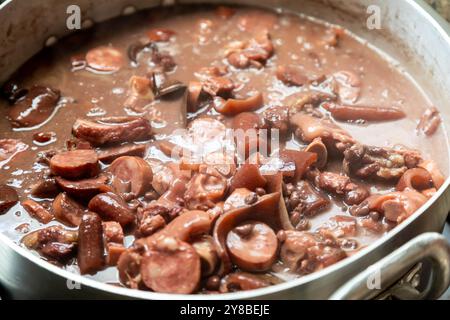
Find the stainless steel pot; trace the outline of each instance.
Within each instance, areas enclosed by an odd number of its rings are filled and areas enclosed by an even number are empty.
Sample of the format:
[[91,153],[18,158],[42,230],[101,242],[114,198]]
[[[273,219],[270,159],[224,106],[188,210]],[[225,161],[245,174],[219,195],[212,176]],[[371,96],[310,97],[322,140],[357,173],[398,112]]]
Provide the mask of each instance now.
[[[0,278],[3,285],[13,298],[124,298],[165,299],[233,299],[254,298],[313,299],[372,298],[393,284],[420,260],[431,260],[431,283],[422,294],[414,295],[411,290],[406,290],[410,298],[436,298],[448,287],[450,279],[450,246],[438,234],[425,232],[441,232],[450,207],[450,178],[444,185],[430,201],[410,218],[374,244],[351,257],[319,272],[288,282],[258,290],[220,295],[170,295],[126,289],[98,282],[64,270],[45,262],[31,252],[19,247],[0,233]],[[422,1],[405,0],[397,1],[369,0],[245,0],[238,3],[280,8],[296,12],[300,12],[343,25],[359,36],[363,37],[395,59],[415,78],[441,112],[446,127],[450,124],[450,36],[450,27]],[[22,64],[44,46],[71,32],[66,27],[67,7],[76,1],[81,9],[84,26],[138,10],[159,5],[170,5],[175,1],[139,0],[54,0],[24,1],[14,0],[3,3],[0,8],[0,82],[4,81]],[[367,9],[370,5],[379,7],[381,15],[381,30],[368,30],[366,23],[369,15]],[[206,2],[232,3],[238,1],[212,1],[180,0],[179,3]],[[375,280],[378,274],[380,287],[374,281],[374,290],[368,290],[367,281]],[[444,161],[448,165],[447,154]],[[375,263],[375,267],[368,268]]]

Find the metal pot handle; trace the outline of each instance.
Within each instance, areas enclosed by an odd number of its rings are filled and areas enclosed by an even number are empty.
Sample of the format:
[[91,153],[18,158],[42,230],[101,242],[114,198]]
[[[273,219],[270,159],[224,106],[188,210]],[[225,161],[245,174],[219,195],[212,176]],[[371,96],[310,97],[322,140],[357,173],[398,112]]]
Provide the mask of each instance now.
[[[386,299],[392,297],[400,299],[437,299],[446,291],[450,284],[450,246],[445,237],[438,233],[424,233],[411,240],[398,249],[360,273],[337,290],[330,298],[332,300],[339,300],[374,299]],[[419,272],[422,266],[421,262],[427,259],[431,262],[431,275],[428,285],[421,291],[417,290]]]

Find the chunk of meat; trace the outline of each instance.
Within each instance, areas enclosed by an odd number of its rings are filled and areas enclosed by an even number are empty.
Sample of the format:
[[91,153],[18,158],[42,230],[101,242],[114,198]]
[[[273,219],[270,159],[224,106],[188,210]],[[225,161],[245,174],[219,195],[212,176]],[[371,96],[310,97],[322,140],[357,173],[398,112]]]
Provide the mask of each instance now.
[[255,221],[247,221],[232,229],[227,235],[226,244],[232,261],[242,270],[253,272],[259,272],[269,270],[275,261],[277,256],[278,244],[277,238],[274,232],[270,227],[263,223]]
[[12,126],[16,128],[27,128],[34,127],[45,122],[54,112],[60,98],[60,94],[59,90],[41,86],[32,86],[25,96],[15,102],[15,103],[10,109],[7,116],[10,121]]
[[163,229],[157,234],[175,238],[184,241],[189,242],[203,235],[210,233],[213,221],[213,217],[209,213],[205,211],[196,210],[192,210],[181,214],[172,221]]
[[339,215],[335,216],[330,218],[330,219],[320,226],[318,232],[325,236],[330,236],[336,238],[349,237],[353,237],[357,235],[357,222],[354,217]]
[[218,265],[219,261],[218,255],[216,250],[214,244],[212,237],[208,235],[205,235],[191,244],[199,256],[201,261],[201,271],[202,277],[208,276],[214,273],[215,270]]
[[202,87],[203,91],[204,91],[212,96],[219,96],[225,98],[231,97],[231,94],[235,87],[235,85],[231,79],[224,77],[214,76],[206,78],[202,83]]
[[254,92],[250,97],[242,99],[227,99],[226,101],[222,100],[215,100],[214,107],[216,111],[226,116],[233,116],[239,113],[244,112],[248,112],[256,110],[263,106],[263,95],[259,92]]
[[344,168],[348,174],[352,174],[362,179],[373,178],[384,180],[397,180],[404,174],[407,169],[416,167],[421,161],[421,156],[417,151],[397,148],[398,149],[367,146],[357,143],[344,151]]
[[111,187],[107,185],[108,181],[108,177],[102,174],[98,176],[98,177],[74,181],[65,179],[60,177],[56,177],[55,179],[57,186],[68,194],[84,202],[88,201],[94,196],[100,193],[111,191]]
[[315,153],[303,151],[285,149],[280,152],[280,158],[286,163],[293,163],[295,166],[295,171],[293,172],[292,181],[296,182],[301,179],[308,168],[316,162],[317,158],[317,154]]
[[321,138],[322,142],[324,143],[331,154],[340,154],[349,147],[355,144],[356,142],[350,135],[350,134],[330,121],[302,113],[297,113],[290,118],[290,122],[293,127],[297,128],[295,132],[296,136],[300,138],[303,141],[309,143],[317,138]]
[[323,103],[322,106],[325,109],[330,112],[330,113],[334,119],[344,121],[356,121],[360,120],[377,122],[375,121],[391,121],[401,119],[407,115],[402,110],[396,107],[373,107],[357,106],[341,105],[333,103]]
[[129,81],[129,87],[127,93],[127,98],[124,103],[124,107],[132,110],[136,112],[143,112],[148,104],[152,102],[155,98],[154,90],[152,92],[152,84],[150,79],[146,77],[139,76],[133,75]]
[[221,280],[220,289],[221,293],[233,292],[251,290],[267,287],[273,284],[262,277],[255,274],[243,272],[235,272],[226,276]]
[[286,206],[291,215],[295,212],[297,212],[301,215],[308,217],[314,216],[328,208],[330,204],[330,201],[327,196],[317,191],[313,188],[309,182],[301,180],[294,184],[290,183],[286,184],[286,190],[284,193]]
[[114,221],[106,221],[102,223],[103,229],[103,236],[106,243],[111,243],[111,242],[119,244],[122,244],[124,240],[124,233],[122,227],[118,222]]
[[418,164],[418,167],[426,169],[430,174],[433,182],[434,186],[438,189],[442,186],[445,181],[445,178],[435,161],[431,160],[425,160],[427,161],[423,161]]
[[263,113],[264,123],[270,128],[279,130],[280,137],[287,137],[290,131],[289,120],[289,108],[285,106],[273,106],[275,107],[270,107],[266,109]]
[[233,176],[230,187],[230,193],[239,188],[245,188],[251,191],[255,191],[257,187],[258,188],[264,188],[266,184],[266,179],[262,175],[257,165],[253,164],[249,164],[245,163],[239,168],[234,176]]
[[70,226],[79,226],[81,222],[82,217],[85,212],[85,208],[80,204],[73,199],[64,192],[58,195],[54,200],[52,204],[52,210],[56,218],[60,221]]
[[112,185],[115,191],[123,195],[128,194],[134,197],[139,197],[149,190],[150,190],[153,177],[153,173],[149,164],[143,159],[139,157],[123,156],[113,161],[108,170],[112,175]]
[[140,269],[142,280],[147,287],[157,292],[185,294],[193,293],[199,286],[201,271],[201,264],[199,256],[193,247],[189,244],[171,237],[162,236],[154,240],[152,245],[142,258]]
[[[236,188],[235,190],[231,192],[231,193],[225,201],[223,205],[223,211],[226,212],[235,209],[247,206],[248,205],[253,203],[254,199],[258,200],[257,195],[255,192],[253,192],[246,188]],[[256,198],[253,197],[256,195]]]
[[15,205],[16,205],[19,199],[18,196],[17,192],[14,188],[4,184],[0,184],[0,215],[4,214],[11,208]]
[[349,205],[359,204],[371,194],[365,187],[354,182],[346,175],[330,172],[309,171],[309,177],[317,187],[323,190],[327,191],[344,198],[344,202]]
[[420,191],[431,188],[433,183],[432,178],[430,174],[426,169],[420,168],[413,168],[405,171],[405,172],[399,180],[396,186],[397,191],[402,191],[406,189],[410,189]]
[[84,214],[79,227],[78,236],[78,249],[77,260],[81,275],[82,274],[94,274],[105,266],[103,238],[103,230],[101,218],[95,213]]
[[207,167],[203,172],[199,172],[194,175],[187,185],[185,195],[184,193],[184,198],[187,208],[191,210],[205,210],[214,207],[215,203],[221,200],[225,195],[227,188],[227,181],[225,177],[220,174],[217,170],[212,167]]
[[108,221],[115,221],[119,222],[123,227],[135,221],[135,216],[131,209],[128,207],[126,202],[119,196],[111,192],[96,195],[90,200],[88,206],[89,210],[93,211],[101,216],[103,220]]
[[336,84],[337,88],[336,87],[337,94],[341,102],[345,104],[352,104],[356,102],[360,97],[361,85],[361,81],[358,75],[353,72],[349,71],[340,71],[333,74],[332,77]]
[[15,155],[28,149],[28,145],[19,140],[15,139],[0,139],[0,168],[14,157]]
[[153,50],[152,53],[151,59],[153,64],[158,67],[163,68],[161,69],[165,72],[169,72],[173,71],[176,67],[177,65],[172,55],[168,52],[156,50]]
[[430,107],[423,113],[417,126],[418,131],[423,133],[428,136],[432,135],[436,132],[439,127],[441,123],[441,119],[439,111],[434,107]]
[[277,79],[281,81],[286,85],[291,86],[302,86],[308,83],[309,81],[308,77],[305,75],[305,71],[301,68],[299,66],[293,65],[279,65],[277,68],[276,73]]
[[335,263],[345,258],[346,254],[339,246],[337,242],[332,238],[327,237],[314,233],[295,231],[281,231],[281,235],[279,235],[282,239],[280,255],[281,261],[293,272],[303,275],[317,271]]
[[142,278],[140,272],[142,257],[140,253],[146,249],[142,246],[138,246],[138,242],[135,242],[132,247],[126,250],[121,255],[117,263],[117,269],[118,267],[120,281],[126,286],[132,288],[137,289],[142,286]]
[[83,139],[97,146],[108,144],[145,140],[150,138],[152,130],[149,121],[142,117],[122,116],[124,117],[116,117],[102,118],[95,120],[77,119],[73,126],[72,131],[77,138]]
[[398,191],[380,195],[372,195],[356,207],[352,208],[350,212],[354,215],[366,215],[373,211],[383,214],[388,221],[399,224],[410,216],[425,203],[428,199],[425,195],[415,190],[406,189],[403,191]]
[[60,190],[57,184],[56,183],[56,179],[51,177],[47,177],[39,181],[32,185],[31,190],[31,194],[33,197],[42,198],[53,198],[57,196],[60,192]]
[[78,240],[78,231],[64,229],[62,226],[56,225],[37,230],[24,236],[21,241],[28,249],[35,250],[44,256],[48,258],[62,262],[65,262],[75,254],[75,246]]
[[53,156],[50,160],[50,169],[53,175],[60,176],[69,179],[76,179],[88,177],[92,177],[98,174],[99,170],[99,166],[97,154],[94,150],[73,150],[59,153]]
[[41,204],[31,199],[28,199],[22,202],[22,204],[23,208],[28,212],[30,216],[36,219],[41,223],[46,224],[53,220],[54,217],[52,213],[51,213]]
[[121,255],[126,251],[126,249],[122,244],[118,243],[111,242],[106,244],[106,256],[105,261],[108,266],[115,266],[117,265]]
[[27,94],[28,90],[24,88],[23,88],[17,83],[13,81],[7,81],[1,88],[0,92],[1,96],[2,96],[11,103],[15,102]]
[[161,205],[156,202],[150,204],[150,206],[143,208],[138,208],[138,232],[137,237],[146,237],[151,235],[158,231],[166,226],[167,222],[170,221],[177,216],[181,208],[177,207],[172,207]]
[[156,42],[167,42],[176,34],[175,31],[169,29],[159,28],[153,28],[147,32],[147,35],[150,40]]
[[102,46],[89,50],[87,53],[85,59],[88,67],[96,71],[108,73],[118,72],[124,65],[125,63],[122,53],[118,50],[112,47],[106,46]]
[[244,69],[253,66],[257,68],[261,68],[273,54],[274,48],[271,40],[267,32],[260,32],[259,34],[247,41],[235,41],[230,43],[227,47],[225,55],[229,64],[238,69]]

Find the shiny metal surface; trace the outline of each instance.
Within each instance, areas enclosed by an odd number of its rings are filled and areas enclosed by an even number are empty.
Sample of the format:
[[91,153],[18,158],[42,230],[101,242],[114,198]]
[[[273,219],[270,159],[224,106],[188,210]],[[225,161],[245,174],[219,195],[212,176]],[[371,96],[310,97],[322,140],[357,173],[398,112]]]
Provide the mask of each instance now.
[[[330,298],[334,300],[349,299],[353,300],[366,299],[372,299],[382,294],[381,299],[385,299],[392,295],[397,298],[416,299],[437,299],[446,291],[450,283],[450,245],[442,234],[435,233],[425,233],[418,236],[407,243],[353,278],[335,292]],[[422,292],[416,289],[413,283],[422,264],[419,264],[409,272],[411,266],[427,259],[431,260],[432,268],[430,283]],[[400,282],[394,285],[398,278],[399,273],[408,275]],[[367,290],[368,282],[370,285],[372,279],[374,286],[374,290]],[[379,275],[379,284],[375,285],[377,275]]]
[[[155,299],[247,299],[256,298],[279,299],[326,299],[350,279],[419,234],[432,231],[441,232],[450,207],[449,178],[432,199],[409,219],[369,247],[346,259],[321,271],[296,280],[257,290],[219,295],[172,295],[126,289],[98,282],[64,270],[45,262],[31,252],[19,247],[0,233],[0,277],[12,298],[128,298]],[[356,35],[365,38],[399,62],[427,93],[433,103],[439,107],[446,127],[450,124],[450,109],[447,104],[450,99],[450,45],[450,27],[422,1],[405,0],[399,1],[367,0],[303,0],[246,0],[239,3],[281,8],[296,12],[300,12],[335,23],[339,23],[353,31]],[[70,32],[66,27],[66,7],[74,2],[70,0],[42,0],[38,1],[7,1],[0,6],[0,30],[6,30],[0,37],[0,82],[4,81],[23,63],[42,48],[49,37],[59,38]],[[82,10],[82,18],[98,22],[120,15],[126,7],[132,5],[139,9],[160,5],[162,1],[150,0],[145,1],[137,0],[119,0],[76,0]],[[381,30],[370,30],[366,29],[367,9],[369,5],[378,5],[383,17]],[[200,2],[230,3],[238,1],[183,1],[177,1],[185,3]],[[174,1],[163,1],[170,4]]]

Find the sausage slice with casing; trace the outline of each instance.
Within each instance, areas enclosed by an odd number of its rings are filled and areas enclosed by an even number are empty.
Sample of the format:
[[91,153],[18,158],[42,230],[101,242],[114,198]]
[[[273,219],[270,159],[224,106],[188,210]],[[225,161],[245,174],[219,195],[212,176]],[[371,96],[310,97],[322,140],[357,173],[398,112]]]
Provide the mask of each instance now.
[[63,177],[69,179],[77,179],[87,177],[93,177],[98,173],[99,169],[98,158],[96,152],[93,150],[73,150],[59,153],[53,156],[50,160],[50,167],[52,174]]
[[104,264],[103,228],[101,219],[96,213],[88,213],[82,217],[78,233],[78,254],[77,259],[79,268],[81,274],[92,274],[103,268]]

